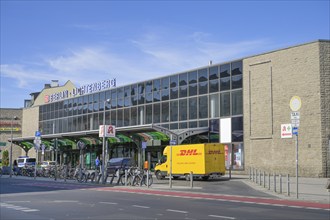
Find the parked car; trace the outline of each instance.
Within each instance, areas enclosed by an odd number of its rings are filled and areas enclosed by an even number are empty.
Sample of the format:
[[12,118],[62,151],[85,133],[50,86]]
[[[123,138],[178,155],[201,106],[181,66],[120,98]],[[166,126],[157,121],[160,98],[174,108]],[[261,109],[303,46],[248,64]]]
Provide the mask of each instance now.
[[17,163],[19,168],[26,166],[35,166],[36,162],[36,158],[30,158],[27,156],[19,156],[21,157],[17,158]]
[[44,168],[51,166],[55,166],[56,162],[55,164],[55,161],[43,161],[41,165],[41,167],[45,167]]
[[114,174],[118,170],[122,171],[129,168],[130,166],[134,166],[135,164],[133,158],[112,158],[108,161],[107,166],[107,173],[110,174]]

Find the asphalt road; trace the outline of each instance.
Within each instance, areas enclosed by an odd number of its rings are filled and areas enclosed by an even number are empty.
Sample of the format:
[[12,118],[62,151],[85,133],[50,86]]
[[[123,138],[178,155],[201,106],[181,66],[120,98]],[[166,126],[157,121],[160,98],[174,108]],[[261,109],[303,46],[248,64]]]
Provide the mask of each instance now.
[[149,189],[116,187],[108,187],[92,185],[59,182],[37,181],[30,179],[18,179],[0,178],[0,191],[1,195],[0,210],[0,216],[2,220],[19,219],[57,219],[61,220],[64,219],[329,219],[329,210],[321,208],[301,204],[297,206],[271,198],[261,197],[254,197],[227,195],[220,194],[216,195],[208,194]]

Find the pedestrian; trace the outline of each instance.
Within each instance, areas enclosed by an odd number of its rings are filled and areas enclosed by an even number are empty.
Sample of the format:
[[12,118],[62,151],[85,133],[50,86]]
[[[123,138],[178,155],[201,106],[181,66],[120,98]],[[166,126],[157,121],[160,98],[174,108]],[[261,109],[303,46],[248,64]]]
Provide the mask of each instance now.
[[100,166],[100,161],[98,156],[95,160],[95,165],[97,170],[98,170]]

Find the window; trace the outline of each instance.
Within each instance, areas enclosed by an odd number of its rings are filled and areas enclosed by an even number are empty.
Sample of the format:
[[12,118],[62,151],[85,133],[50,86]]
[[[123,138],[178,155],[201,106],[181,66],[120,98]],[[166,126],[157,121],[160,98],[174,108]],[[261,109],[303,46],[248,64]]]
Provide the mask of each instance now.
[[232,115],[238,115],[243,114],[243,105],[242,90],[238,90],[240,91],[233,91],[232,94]]
[[189,85],[189,96],[193,96],[197,95],[197,84],[191,84],[193,85]]
[[162,101],[170,100],[169,99],[169,89],[163,89],[161,92],[162,97]]
[[169,87],[169,77],[164,77],[166,78],[162,78],[161,81],[161,89],[168,89]]
[[203,118],[207,118],[208,116],[208,100],[207,96],[203,96],[199,97],[199,119]]
[[160,89],[160,79],[157,79],[153,81],[153,91],[159,91]]
[[161,115],[162,121],[160,122],[169,122],[169,104],[168,102],[165,102],[161,103]]
[[179,92],[179,96],[180,98],[185,97],[187,97],[187,93],[188,91],[187,86],[180,86]]
[[242,61],[237,61],[239,62],[233,62],[231,65],[232,69],[231,67],[232,72],[232,76],[237,75],[241,75],[242,73]]
[[139,83],[138,86],[138,94],[144,94],[145,90],[145,86],[144,83]]
[[187,120],[188,116],[187,118],[187,110],[188,110],[187,106],[188,108],[187,103],[187,99],[182,99],[180,100],[179,101],[179,120],[182,121]]
[[154,104],[153,107],[154,107],[153,110],[153,123],[160,123],[160,104],[158,103],[156,104]]
[[224,78],[220,78],[220,89],[221,91],[230,90],[230,77],[226,77]]
[[232,76],[232,89],[242,88],[242,74],[240,75],[236,75]]
[[125,110],[124,108],[124,124],[122,125],[126,126],[129,126],[130,118],[130,108],[126,108]]
[[124,88],[122,87],[118,88],[117,89],[117,98],[120,99],[124,98]]
[[146,81],[146,90],[145,88],[146,91],[144,92],[149,93],[151,93],[153,90],[152,81],[148,81],[147,83]]
[[195,96],[194,98],[190,98],[189,101],[189,119],[197,119],[197,99]]
[[203,82],[208,80],[208,74],[207,69],[200,69],[202,70],[198,70],[198,80],[199,82]]
[[187,85],[187,73],[183,73],[179,75],[179,85],[182,86]]
[[197,71],[192,71],[194,72],[189,72],[188,78],[189,82],[189,84],[193,84],[197,83]]
[[232,142],[243,142],[243,117],[233,117],[232,120]]
[[219,94],[212,94],[211,96],[210,94],[209,103],[209,108],[210,110],[209,115],[210,113],[209,117],[211,118],[215,118],[219,117],[220,113],[219,108],[220,105],[219,104],[220,99],[219,98]]
[[176,88],[171,88],[171,89],[170,92],[171,90],[170,98],[173,99],[177,99],[178,97],[178,87],[174,87]]
[[230,116],[230,93],[228,92],[224,93],[221,93],[220,104],[220,115],[221,117],[226,116]]
[[178,87],[178,75],[173,75],[175,76],[171,76],[170,79],[170,88],[173,88]]
[[147,105],[146,108],[146,124],[152,124],[152,114],[153,116],[152,111],[152,105]]
[[170,120],[171,122],[176,121],[178,121],[178,102],[177,100],[175,101],[171,101],[170,104]]
[[118,109],[117,112],[117,125],[115,126],[119,127],[122,127],[123,125],[123,110],[122,109]]
[[209,80],[211,80],[218,79],[219,77],[219,67],[217,66],[212,66],[214,67],[210,67],[209,70]]
[[130,125],[132,126],[137,125],[137,107],[133,107],[131,108],[131,112]]
[[220,68],[220,78],[229,77],[230,75],[230,64],[223,64],[225,65],[221,65]]
[[209,87],[209,93],[211,93],[218,92],[219,90],[219,81],[217,78],[216,80],[212,80],[208,83],[210,84]]
[[208,82],[206,81],[202,82],[200,82],[199,85],[199,89],[198,87],[199,93],[200,95],[205,94],[209,93],[208,92]]

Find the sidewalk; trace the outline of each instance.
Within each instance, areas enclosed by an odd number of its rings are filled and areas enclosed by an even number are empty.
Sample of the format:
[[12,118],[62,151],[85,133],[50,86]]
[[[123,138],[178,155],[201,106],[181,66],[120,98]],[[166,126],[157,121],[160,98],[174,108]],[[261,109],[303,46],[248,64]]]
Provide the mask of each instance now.
[[[288,193],[288,186],[287,177],[282,177],[282,194],[280,186],[281,188],[280,179],[278,175],[276,178],[276,186],[274,186],[274,179],[272,175],[269,179],[267,175],[265,179],[265,185],[263,181],[263,176],[261,176],[261,182],[259,178],[253,180],[253,179],[249,180],[249,176],[247,175],[242,176],[244,178],[243,182],[253,188],[258,190],[278,197],[282,199],[297,200],[315,202],[330,204],[330,191],[326,188],[329,180],[326,178],[312,178],[298,177],[298,200],[297,197],[297,193],[296,186],[297,186],[295,177],[289,177],[289,196]],[[235,175],[234,178],[238,176],[239,175]],[[270,179],[270,185],[269,181]]]

